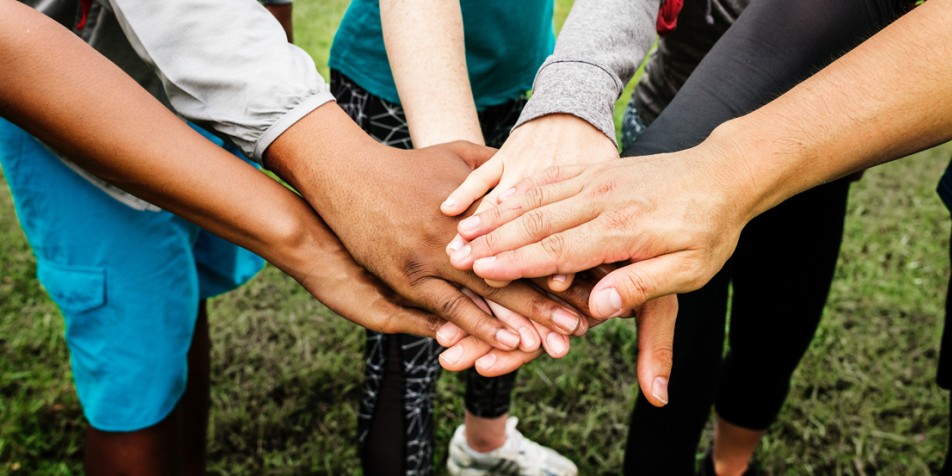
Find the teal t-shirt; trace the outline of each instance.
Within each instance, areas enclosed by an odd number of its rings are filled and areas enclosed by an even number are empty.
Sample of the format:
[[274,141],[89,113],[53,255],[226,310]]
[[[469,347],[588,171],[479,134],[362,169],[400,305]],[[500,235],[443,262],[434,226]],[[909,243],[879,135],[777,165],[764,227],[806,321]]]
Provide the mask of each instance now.
[[[554,47],[553,12],[553,0],[460,0],[464,27],[467,67],[477,109],[498,105],[517,98],[530,89],[536,72]],[[381,26],[378,0],[353,0],[345,14],[334,39],[329,62],[331,68],[339,71],[373,94],[391,102],[400,103],[385,49]]]

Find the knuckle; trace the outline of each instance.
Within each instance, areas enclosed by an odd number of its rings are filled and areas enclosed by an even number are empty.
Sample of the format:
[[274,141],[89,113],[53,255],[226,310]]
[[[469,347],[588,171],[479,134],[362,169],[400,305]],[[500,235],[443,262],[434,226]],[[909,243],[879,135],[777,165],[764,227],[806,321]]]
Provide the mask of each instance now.
[[671,367],[673,356],[673,345],[665,343],[667,344],[663,344],[657,345],[651,349],[650,356],[653,362],[658,363],[666,367]]
[[538,210],[533,210],[524,215],[521,221],[524,233],[531,238],[533,237],[544,236],[548,230],[547,220],[544,214]]
[[556,166],[549,166],[542,171],[542,177],[545,182],[550,183],[561,181],[563,177],[564,173],[562,167]]
[[651,286],[646,277],[640,273],[630,273],[625,275],[621,282],[625,292],[622,296],[623,302],[627,300],[629,305],[633,304],[640,305],[647,301]]
[[547,237],[539,242],[542,249],[550,258],[558,259],[562,257],[565,251],[565,242],[564,237],[560,234],[555,234]]
[[594,195],[606,195],[616,190],[617,184],[614,180],[610,180],[603,183],[597,184],[593,190]]
[[444,316],[459,316],[469,298],[462,294],[458,294],[447,299],[445,299],[438,303],[437,308],[440,314]]
[[417,289],[429,280],[431,276],[425,263],[418,259],[412,258],[407,258],[401,267],[401,272],[404,279],[408,284],[411,289]]
[[528,189],[524,192],[524,200],[529,208],[535,208],[540,206],[544,203],[545,197],[545,193],[543,187],[532,187]]
[[425,319],[425,323],[426,327],[431,334],[435,334],[436,332],[446,321],[434,315],[427,313]]
[[471,245],[474,249],[478,247],[490,252],[495,253],[498,249],[500,242],[498,235],[494,232],[490,232],[474,240]]
[[617,230],[621,231],[633,229],[634,221],[629,214],[622,210],[607,210],[602,213],[600,218],[605,227],[610,230]]

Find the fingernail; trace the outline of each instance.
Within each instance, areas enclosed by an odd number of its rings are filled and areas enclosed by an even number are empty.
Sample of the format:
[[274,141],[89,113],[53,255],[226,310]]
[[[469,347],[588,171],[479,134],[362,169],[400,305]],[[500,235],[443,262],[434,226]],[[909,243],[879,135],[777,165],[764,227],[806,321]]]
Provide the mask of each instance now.
[[580,324],[579,318],[573,314],[563,309],[557,309],[553,314],[553,320],[557,326],[568,334],[573,334]]
[[461,221],[459,225],[460,229],[466,231],[475,231],[478,227],[481,219],[477,216],[471,216]]
[[496,362],[497,358],[493,353],[489,353],[478,359],[474,364],[481,369],[485,370],[491,368],[494,364]]
[[599,292],[595,301],[596,310],[599,316],[610,316],[621,311],[621,296],[615,288],[609,288]]
[[472,250],[471,245],[467,245],[462,248],[454,252],[451,257],[453,261],[461,261],[468,257]]
[[498,203],[500,203],[507,199],[511,197],[515,194],[516,190],[515,188],[510,188],[500,194],[497,200]]
[[668,399],[667,379],[662,377],[658,377],[653,381],[651,392],[654,397],[665,405],[667,405],[669,400]]
[[529,349],[534,349],[537,344],[535,333],[533,330],[525,326],[518,328],[518,330],[521,340],[522,345],[524,346],[524,350]]
[[455,207],[456,203],[455,199],[451,198],[450,197],[441,204],[441,208],[447,209],[451,209]]
[[449,329],[445,326],[437,331],[438,342],[451,342],[456,336],[458,331],[455,328]]
[[551,280],[558,283],[564,283],[567,279],[567,275],[563,274],[556,274],[551,277]]
[[564,337],[559,334],[555,333],[549,333],[546,338],[547,346],[550,352],[552,357],[559,357],[563,355],[566,351],[566,346],[565,342]]
[[463,241],[462,236],[456,235],[453,240],[449,243],[447,247],[450,252],[454,253],[460,249],[463,245]]
[[500,329],[496,334],[496,338],[498,342],[505,346],[510,350],[516,348],[520,341],[518,335],[508,330],[504,329]]
[[463,349],[458,345],[452,347],[441,354],[440,358],[444,361],[450,364],[456,364],[460,359],[462,355]]

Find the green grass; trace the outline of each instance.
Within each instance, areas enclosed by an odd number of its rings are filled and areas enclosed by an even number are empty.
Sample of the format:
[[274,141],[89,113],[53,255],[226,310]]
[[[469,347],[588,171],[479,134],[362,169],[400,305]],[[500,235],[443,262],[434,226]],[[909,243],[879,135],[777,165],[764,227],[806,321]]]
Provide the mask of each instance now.
[[[757,455],[772,474],[931,474],[938,469],[948,435],[948,405],[933,381],[948,270],[949,216],[933,191],[936,182],[952,151],[950,145],[872,170],[853,188],[843,250],[824,322],[794,381],[788,403]],[[281,273],[270,267],[247,286],[211,303],[211,331],[213,338],[213,404],[210,434],[210,469],[213,474],[358,474],[355,422],[362,367],[363,331],[330,313]],[[0,474],[72,474],[80,471],[83,419],[71,382],[62,321],[34,278],[34,261],[16,221],[4,181],[0,189]],[[635,384],[634,373],[635,332],[631,321],[613,321],[575,344],[572,353],[561,361],[543,360],[522,369],[512,408],[527,435],[572,457],[584,474],[618,474]],[[297,38],[326,74],[327,48],[346,1],[299,0],[296,4]],[[437,459],[445,457],[445,445],[461,416],[461,382],[449,374],[440,382],[437,409]],[[556,13],[565,15],[569,2],[560,0]]]

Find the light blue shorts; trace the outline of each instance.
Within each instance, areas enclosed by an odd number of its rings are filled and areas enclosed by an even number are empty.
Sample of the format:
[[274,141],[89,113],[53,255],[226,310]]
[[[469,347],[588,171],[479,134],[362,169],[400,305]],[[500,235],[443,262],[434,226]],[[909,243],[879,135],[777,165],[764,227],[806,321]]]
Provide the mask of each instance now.
[[263,267],[263,260],[250,252],[221,239],[166,211],[139,211],[116,200],[66,166],[33,137],[0,118],[0,160],[13,197],[20,223],[37,259],[38,278],[64,316],[73,376],[86,418],[94,428],[105,431],[136,431],[158,423],[170,413],[184,392],[187,378],[187,358],[200,300],[234,289],[254,276]]

